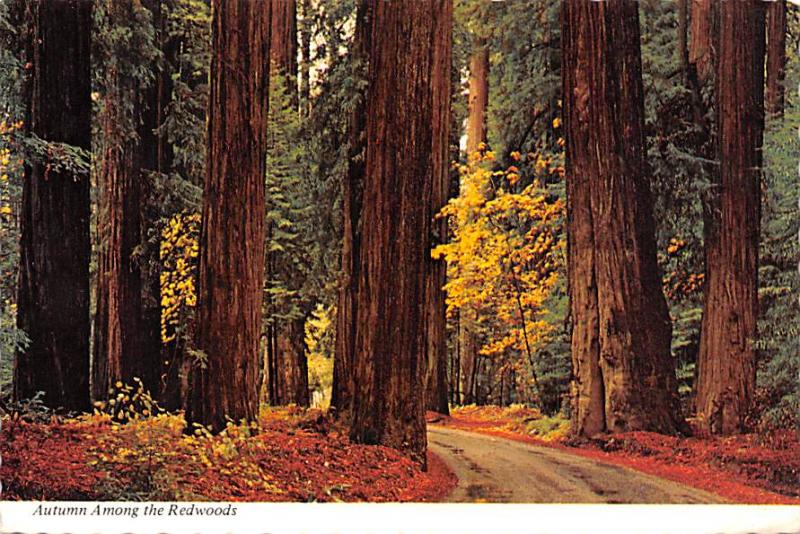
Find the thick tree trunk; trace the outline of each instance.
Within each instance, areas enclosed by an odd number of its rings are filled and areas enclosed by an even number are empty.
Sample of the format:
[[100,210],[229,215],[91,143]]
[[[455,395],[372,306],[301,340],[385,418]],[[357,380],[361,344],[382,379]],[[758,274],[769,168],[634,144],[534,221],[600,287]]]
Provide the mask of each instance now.
[[782,116],[784,109],[786,49],[787,21],[785,0],[777,0],[768,3],[767,12],[767,60],[766,107],[767,113],[771,115]]
[[212,0],[212,55],[208,126],[207,167],[201,226],[196,348],[202,355],[191,367],[186,412],[187,430],[191,431],[193,422],[209,426],[216,432],[225,427],[226,418],[252,420],[256,417],[258,406],[259,347],[264,270],[266,131],[268,112],[268,86],[270,31],[270,3],[245,0]]
[[[139,99],[141,89],[137,80],[124,78],[115,67],[105,73],[106,94],[101,121],[104,143],[99,182],[102,189],[99,228],[101,248],[98,267],[97,307],[94,334],[93,379],[93,398],[106,398],[110,386],[119,381],[133,385],[135,378],[140,378],[145,389],[156,395],[160,388],[161,359],[159,278],[158,273],[158,247],[146,242],[154,232],[157,214],[147,211],[150,181],[147,171],[159,171],[162,146],[154,131],[160,124],[160,96],[158,82],[145,89],[143,98]],[[135,19],[133,3],[109,2],[107,15],[114,27],[125,27]],[[158,30],[160,15],[158,2],[150,2],[149,7]],[[136,103],[131,108],[126,104],[131,101]]]
[[388,445],[408,452],[421,463],[425,461],[426,442],[423,391],[428,328],[426,324],[432,224],[430,211],[437,174],[446,172],[447,145],[449,122],[449,64],[444,63],[449,56],[453,4],[447,0],[423,0],[407,3],[372,0],[373,20],[367,103],[367,142],[357,314],[355,372],[351,437],[356,442]]
[[276,341],[275,360],[275,367],[276,379],[274,384],[276,390],[272,400],[272,405],[283,405],[294,404],[300,406],[309,406],[308,369],[305,338],[305,318],[300,318],[289,321],[279,327]]
[[682,424],[678,414],[675,373],[670,352],[671,327],[657,262],[650,193],[644,158],[644,104],[637,2],[630,0],[615,2],[586,2],[582,0],[566,0],[563,4],[562,36],[563,56],[563,94],[567,141],[568,224],[571,309],[573,325],[572,344],[575,380],[574,430],[587,436],[603,431],[649,430],[673,434]]
[[719,57],[716,82],[719,177],[719,193],[716,197],[714,229],[707,248],[707,276],[700,348],[696,406],[699,418],[710,432],[727,434],[742,431],[755,388],[756,368],[754,341],[757,335],[758,299],[758,260],[760,213],[760,173],[764,118],[763,105],[765,37],[765,8],[763,2],[753,0],[745,2],[725,2],[720,5]]
[[[354,107],[350,117],[349,132],[349,154],[347,174],[343,179],[342,200],[343,227],[341,260],[342,278],[339,290],[336,321],[336,334],[331,405],[343,420],[349,419],[352,404],[353,384],[353,364],[355,355],[357,294],[358,287],[361,234],[360,220],[361,216],[365,166],[364,154],[365,148],[366,108],[361,94],[359,105]],[[371,3],[367,0],[362,0],[358,7],[353,53],[361,75],[366,77],[370,50],[372,22]]]
[[[63,170],[52,170],[47,161],[28,161],[26,165],[22,204],[17,324],[32,341],[25,351],[17,353],[14,370],[14,398],[20,399],[30,398],[42,390],[45,405],[83,411],[89,407],[89,241],[89,175]],[[26,86],[26,132],[49,142],[60,142],[90,150],[91,133],[90,64],[91,2],[79,0],[61,1],[37,0],[29,3],[26,54],[31,67]]]
[[488,101],[489,49],[484,40],[478,39],[474,42],[469,67],[468,94],[467,145],[467,156],[478,150],[479,145],[487,141],[487,117]]
[[699,81],[701,85],[707,81],[714,68],[714,20],[716,8],[715,0],[692,0],[691,17],[691,33],[689,45],[689,63],[693,65]]
[[452,29],[449,23],[440,27],[433,46],[433,82],[432,120],[436,126],[433,133],[432,148],[433,153],[431,202],[428,216],[431,223],[429,249],[427,256],[428,278],[426,292],[426,306],[427,370],[425,382],[426,409],[449,416],[447,393],[446,295],[444,289],[447,266],[443,259],[435,260],[431,257],[430,249],[447,241],[447,222],[445,218],[435,218],[448,201],[450,172],[450,149],[452,38]]

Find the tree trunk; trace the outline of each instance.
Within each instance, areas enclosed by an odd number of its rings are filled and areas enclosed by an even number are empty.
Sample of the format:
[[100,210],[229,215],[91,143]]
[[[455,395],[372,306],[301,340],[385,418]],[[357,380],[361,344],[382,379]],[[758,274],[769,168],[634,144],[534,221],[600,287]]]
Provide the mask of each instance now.
[[447,218],[435,218],[448,201],[450,173],[451,72],[452,60],[452,29],[449,23],[439,28],[442,35],[436,35],[433,52],[433,84],[432,121],[439,127],[434,128],[432,144],[433,153],[431,202],[428,216],[431,226],[429,248],[426,259],[428,263],[428,275],[426,293],[426,305],[427,371],[425,379],[425,393],[427,409],[441,414],[450,415],[447,393],[446,293],[443,288],[446,282],[447,263],[442,259],[434,260],[429,252],[432,248],[447,241]]
[[449,68],[452,3],[447,0],[422,0],[406,3],[371,0],[373,17],[366,123],[367,134],[363,221],[358,294],[355,372],[351,439],[356,442],[387,445],[406,451],[419,462],[425,462],[424,373],[429,330],[426,326],[432,225],[430,209],[435,184],[447,170],[447,146],[449,123]]
[[460,315],[459,326],[459,346],[461,353],[460,369],[462,374],[461,382],[462,400],[463,404],[471,404],[475,403],[474,390],[475,374],[478,351],[480,347],[479,341],[474,331],[474,324],[465,315],[462,311]]
[[568,264],[572,323],[572,342],[575,397],[574,430],[586,436],[605,431],[649,430],[672,434],[681,426],[678,410],[675,373],[670,352],[671,327],[657,262],[650,193],[644,157],[644,104],[637,2],[630,0],[603,3],[568,0],[563,3],[562,38],[564,115],[566,128],[566,172],[568,188]]
[[716,82],[719,177],[719,193],[716,197],[714,230],[707,248],[707,276],[700,346],[698,383],[696,404],[699,418],[710,432],[727,434],[743,431],[755,388],[756,364],[753,343],[757,335],[758,299],[758,258],[760,215],[760,172],[764,117],[763,110],[765,35],[765,8],[762,2],[753,0],[745,2],[725,2],[720,5],[719,57]]
[[300,406],[309,406],[308,369],[305,338],[305,318],[291,320],[279,327],[276,342],[275,368],[276,378],[276,391],[271,405],[283,405],[294,404]]
[[[467,125],[467,141],[466,150],[468,159],[483,144],[487,142],[487,125],[489,58],[488,46],[483,39],[475,39],[470,60],[468,85],[469,89]],[[474,377],[476,370],[477,354],[480,347],[478,337],[474,330],[476,323],[467,318],[462,313],[460,317],[459,332],[459,343],[461,351],[461,360],[460,364],[463,374],[462,382],[463,404],[471,404],[477,401],[474,395],[475,383]]]
[[[305,319],[295,319],[277,323],[275,328],[276,342],[275,361],[269,367],[273,367],[276,374],[273,382],[277,389],[271,396],[272,405],[295,404],[308,407],[309,397],[308,391],[307,360],[305,341]],[[298,48],[297,29],[297,6],[295,0],[271,0],[272,7],[270,57],[272,74],[280,73],[284,78],[286,90],[290,98],[289,106],[296,111],[298,98],[297,83],[298,66],[297,57]],[[292,268],[291,262],[268,262],[268,265],[274,265],[276,269],[270,269],[267,274],[268,279],[272,279],[276,276],[289,279],[293,274],[285,271]]]
[[478,150],[479,145],[487,141],[487,118],[488,98],[489,52],[488,47],[484,40],[476,39],[470,59],[469,69],[468,92],[467,145],[467,156]]
[[[97,307],[94,334],[93,377],[93,398],[107,398],[109,388],[118,381],[133,385],[135,377],[140,379],[145,390],[158,394],[161,365],[159,278],[158,273],[158,247],[147,242],[149,236],[155,232],[155,213],[147,211],[150,179],[147,170],[159,170],[160,140],[153,131],[160,125],[159,106],[160,98],[158,82],[146,88],[140,100],[140,81],[128,76],[115,66],[104,74],[105,94],[101,123],[104,145],[100,169],[101,203],[98,226],[101,246],[98,265]],[[108,2],[107,15],[113,27],[139,31],[130,24],[136,20],[134,3]],[[159,2],[150,2],[149,8],[153,15],[157,31],[160,15]]]
[[[39,391],[44,392],[44,404],[79,411],[89,408],[89,268],[90,248],[89,231],[90,209],[88,174],[51,169],[48,161],[27,161],[22,202],[17,324],[32,341],[25,351],[17,353],[14,369],[14,398],[19,399],[31,398]],[[47,0],[29,2],[26,53],[31,68],[26,85],[26,133],[33,134],[46,141],[65,143],[90,151],[91,133],[91,110],[90,41],[92,6],[90,2],[77,0],[55,2]]]
[[285,76],[287,93],[291,96],[294,108],[296,107],[298,62],[297,61],[298,50],[297,27],[297,11],[296,0],[271,0],[272,4],[271,36],[270,55],[273,65]]
[[677,51],[682,71],[686,74],[689,64],[688,39],[688,0],[677,0],[678,20],[678,27],[677,36],[678,40]]
[[[342,201],[343,230],[341,259],[342,279],[339,290],[336,320],[336,335],[331,406],[336,410],[338,416],[345,420],[349,419],[353,392],[353,364],[355,355],[357,298],[361,236],[360,220],[361,216],[365,166],[364,155],[365,148],[366,108],[362,94],[360,100],[351,113],[349,128],[349,153],[347,174],[343,180]],[[358,7],[353,53],[360,75],[366,77],[370,50],[372,21],[371,4],[368,0],[362,0]]]
[[786,46],[787,25],[786,4],[785,0],[777,0],[767,4],[767,58],[766,109],[768,114],[782,117],[784,109]]
[[227,418],[235,421],[255,419],[258,408],[259,344],[264,273],[266,130],[268,111],[268,86],[270,31],[270,3],[245,0],[212,0],[212,55],[208,126],[207,166],[201,225],[196,347],[195,360],[190,371],[188,400],[186,410],[187,430],[191,432],[193,423],[208,425],[216,432],[225,427]]
[[689,63],[693,65],[700,84],[704,84],[714,69],[714,18],[716,9],[715,0],[692,0],[691,19],[691,36],[689,46]]

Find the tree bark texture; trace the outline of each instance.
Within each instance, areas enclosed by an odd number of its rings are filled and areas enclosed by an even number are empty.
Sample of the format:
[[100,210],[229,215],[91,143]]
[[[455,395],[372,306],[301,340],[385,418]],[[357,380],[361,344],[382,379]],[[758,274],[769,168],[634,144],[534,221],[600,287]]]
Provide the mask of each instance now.
[[760,172],[764,117],[765,6],[761,1],[720,3],[719,54],[716,77],[719,178],[713,213],[715,219],[707,248],[707,277],[701,335],[696,405],[698,416],[708,430],[714,433],[730,434],[743,430],[755,387],[756,369],[755,351],[752,344],[757,335],[758,299],[758,261],[760,214]]
[[[88,175],[53,168],[45,157],[43,161],[26,161],[22,203],[17,325],[30,337],[30,345],[15,356],[13,393],[16,399],[32,398],[38,391],[44,392],[43,402],[48,406],[85,411],[89,406],[89,342],[90,180]],[[90,151],[91,133],[91,108],[90,43],[92,4],[85,0],[59,1],[38,0],[27,3],[26,55],[31,67],[26,85],[26,133],[33,134],[46,141],[65,143]]]
[[698,79],[701,85],[705,83],[714,70],[715,44],[714,36],[716,4],[716,0],[692,0],[691,17],[691,34],[689,44],[689,63],[694,66]]
[[442,414],[449,415],[447,383],[446,293],[443,288],[446,282],[447,263],[442,259],[434,260],[429,251],[434,247],[447,241],[447,219],[436,217],[448,200],[450,173],[451,74],[452,58],[452,26],[448,23],[438,28],[433,50],[433,71],[431,75],[433,82],[432,120],[436,126],[433,133],[432,148],[433,154],[431,199],[428,217],[431,225],[429,247],[426,259],[429,268],[426,292],[426,307],[427,369],[425,379],[425,397],[427,409]]
[[[159,278],[157,266],[159,262],[158,247],[146,241],[154,234],[157,214],[148,211],[151,179],[147,172],[159,170],[160,141],[153,131],[159,126],[159,83],[154,83],[142,93],[139,80],[124,77],[115,66],[104,72],[106,88],[103,110],[100,120],[104,143],[99,179],[101,198],[99,219],[100,247],[98,267],[97,306],[94,332],[93,375],[93,398],[106,398],[110,387],[118,381],[133,385],[135,378],[141,379],[144,389],[157,395],[160,388],[161,359]],[[122,28],[135,19],[134,10],[142,8],[126,2],[107,2],[107,14],[114,28]],[[158,2],[150,2],[148,6],[157,24],[160,13]]]
[[478,39],[474,42],[469,67],[468,92],[467,143],[467,156],[478,150],[479,145],[487,141],[487,118],[488,100],[489,50],[485,40]]
[[[360,95],[360,100],[351,113],[349,128],[349,155],[347,173],[343,180],[342,195],[342,206],[343,227],[341,261],[342,278],[339,290],[336,321],[336,335],[331,406],[335,408],[337,415],[345,420],[349,418],[353,391],[353,367],[356,337],[356,314],[361,236],[361,218],[365,165],[365,140],[366,116],[365,95]],[[358,6],[353,52],[359,75],[366,77],[370,50],[372,23],[371,3],[367,0],[362,0]]]
[[357,314],[355,372],[351,439],[356,442],[387,445],[405,451],[421,462],[425,461],[426,442],[423,391],[427,349],[427,292],[430,284],[431,212],[434,184],[447,167],[449,64],[445,63],[449,56],[452,4],[449,0],[423,0],[407,3],[372,0],[373,18],[366,123],[367,141]]
[[766,107],[767,113],[771,115],[782,116],[784,108],[786,51],[787,21],[786,6],[785,0],[776,0],[767,4],[767,60]]
[[278,326],[274,351],[276,360],[274,366],[275,378],[272,383],[275,391],[271,398],[271,405],[283,405],[294,404],[300,406],[309,406],[308,368],[305,338],[305,318],[299,318],[290,320]]
[[254,420],[258,409],[259,348],[264,270],[266,131],[268,112],[270,25],[270,2],[254,2],[246,0],[212,0],[212,55],[208,126],[207,164],[201,226],[196,349],[203,354],[191,366],[186,413],[188,431],[193,423],[208,425],[216,432],[225,427],[227,418],[234,420]]
[[574,431],[587,436],[606,431],[649,430],[673,434],[681,424],[678,412],[675,372],[670,352],[671,326],[657,263],[652,204],[644,157],[644,105],[637,1],[627,0],[615,2],[586,2],[582,0],[563,1],[562,26],[562,75],[566,137],[568,212],[568,257],[575,403],[573,413]]
[[273,64],[286,78],[287,82],[286,89],[289,94],[294,96],[298,93],[296,85],[298,68],[297,9],[296,0],[271,0],[272,6],[270,57]]

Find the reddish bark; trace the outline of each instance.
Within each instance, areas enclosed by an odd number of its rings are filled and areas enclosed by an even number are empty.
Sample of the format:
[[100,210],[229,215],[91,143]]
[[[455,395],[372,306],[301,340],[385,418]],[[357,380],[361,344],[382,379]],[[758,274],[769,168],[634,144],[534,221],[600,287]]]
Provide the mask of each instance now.
[[589,436],[605,430],[615,432],[643,428],[672,434],[679,428],[675,373],[670,352],[671,326],[656,259],[655,233],[644,153],[644,104],[637,2],[629,0],[603,3],[568,0],[563,3],[562,32],[562,71],[564,111],[566,131],[566,167],[568,202],[568,260],[574,377],[574,431]]
[[358,297],[353,414],[350,438],[357,442],[385,444],[405,451],[424,463],[426,444],[423,383],[428,339],[426,295],[428,291],[432,224],[430,210],[437,173],[446,172],[450,68],[441,65],[449,55],[452,3],[446,0],[423,0],[405,3],[371,0],[373,12],[366,127],[367,141]]
[[[94,334],[93,372],[93,397],[104,398],[110,386],[118,381],[132,385],[135,378],[140,378],[145,389],[157,396],[160,386],[161,355],[158,248],[146,241],[154,234],[157,215],[147,210],[151,186],[150,171],[165,172],[166,141],[154,134],[163,119],[164,96],[159,82],[153,83],[139,100],[139,80],[124,77],[115,67],[105,73],[106,92],[100,121],[105,145],[101,162],[99,182],[102,189],[99,219],[100,249],[98,269],[97,306]],[[123,27],[135,19],[134,4],[110,2],[107,15],[113,25]],[[157,33],[161,24],[160,2],[147,2]],[[131,100],[138,103],[132,107],[126,106]],[[138,135],[132,137],[129,130],[134,129]],[[156,81],[164,76],[157,72]]]
[[[356,335],[356,314],[361,234],[360,224],[365,167],[364,160],[366,117],[366,106],[361,102],[351,112],[349,128],[349,154],[347,174],[343,180],[342,201],[343,228],[341,261],[342,277],[338,298],[332,393],[331,405],[342,419],[349,419],[353,390],[353,369]],[[358,7],[353,51],[354,59],[358,66],[360,74],[366,77],[369,57],[372,24],[371,3],[367,0],[362,0]]]
[[715,55],[714,46],[714,20],[716,9],[715,0],[692,0],[691,17],[691,34],[689,43],[688,60],[694,67],[699,81],[702,85],[707,80],[714,69],[714,59]]
[[187,430],[191,431],[193,423],[208,425],[216,432],[224,428],[227,420],[253,420],[257,414],[258,404],[259,346],[264,269],[266,130],[268,111],[268,84],[270,33],[270,3],[244,0],[212,0],[212,55],[208,126],[207,167],[201,226],[196,348],[203,355],[191,366],[186,412]]
[[760,174],[764,116],[765,7],[762,1],[720,3],[719,52],[716,77],[717,115],[717,155],[720,166],[713,212],[714,220],[707,237],[704,312],[701,331],[696,407],[701,422],[710,432],[727,434],[742,431],[755,388],[756,368],[754,341],[757,335],[758,301],[758,261],[760,214]]

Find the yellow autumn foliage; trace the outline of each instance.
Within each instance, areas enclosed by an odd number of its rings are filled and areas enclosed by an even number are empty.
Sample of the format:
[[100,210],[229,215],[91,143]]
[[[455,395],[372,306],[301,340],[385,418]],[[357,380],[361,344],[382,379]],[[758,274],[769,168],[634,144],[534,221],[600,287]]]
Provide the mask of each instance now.
[[[520,188],[521,172],[515,165],[503,170],[494,169],[494,154],[480,151],[469,156],[467,165],[460,165],[461,187],[459,196],[451,200],[439,216],[448,218],[453,239],[432,251],[433,258],[444,258],[448,264],[447,307],[449,316],[462,311],[461,317],[476,317],[487,336],[480,353],[490,356],[535,352],[537,346],[544,342],[554,327],[541,319],[542,308],[557,283],[565,248],[562,229],[565,210],[564,203],[537,186],[537,181]],[[535,172],[560,175],[558,165],[541,155],[527,154]],[[522,156],[514,151],[512,160],[517,161]]]
[[186,308],[193,308],[198,300],[195,285],[196,264],[199,252],[199,233],[200,215],[195,213],[183,213],[171,217],[162,231],[160,247],[160,259],[162,266],[160,277],[161,299],[161,336],[163,344],[175,340],[177,330]]

